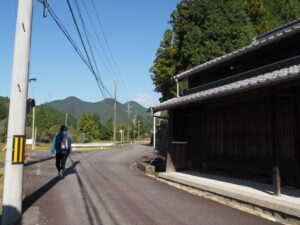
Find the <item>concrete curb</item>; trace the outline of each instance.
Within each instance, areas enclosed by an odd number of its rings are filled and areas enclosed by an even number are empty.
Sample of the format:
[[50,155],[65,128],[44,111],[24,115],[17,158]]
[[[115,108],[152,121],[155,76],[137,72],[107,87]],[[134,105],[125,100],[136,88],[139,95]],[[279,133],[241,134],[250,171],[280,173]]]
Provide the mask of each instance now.
[[211,183],[207,181],[196,182],[189,179],[185,179],[179,176],[174,176],[168,173],[159,173],[157,177],[170,181],[185,185],[198,189],[209,192],[239,201],[273,211],[286,214],[300,219],[300,205],[289,202],[279,199],[267,198],[263,196],[259,195],[253,195],[253,193],[247,192],[242,191],[237,188],[225,188],[221,186],[220,187],[215,184]]
[[137,162],[137,168],[138,168],[145,173],[148,174],[152,175],[155,174],[155,167],[152,165],[147,164],[149,163],[143,162]]

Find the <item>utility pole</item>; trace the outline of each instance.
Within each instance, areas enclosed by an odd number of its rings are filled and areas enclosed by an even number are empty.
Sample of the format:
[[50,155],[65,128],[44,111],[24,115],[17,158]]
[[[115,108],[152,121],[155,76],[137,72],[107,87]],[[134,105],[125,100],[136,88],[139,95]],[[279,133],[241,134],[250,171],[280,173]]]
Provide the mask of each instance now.
[[180,89],[179,84],[179,83],[178,79],[174,80],[176,81],[176,91],[177,89],[176,94],[177,92],[177,97],[180,97],[180,92],[179,87]]
[[34,135],[34,150],[36,146],[37,134],[37,127],[35,127],[34,132],[35,132]]
[[32,110],[33,115],[32,124],[32,149],[36,149],[33,147],[35,147],[35,143],[34,145],[35,139],[35,108],[34,106]]
[[31,36],[32,20],[33,0],[19,0],[16,27],[15,42],[13,62],[11,90],[7,138],[7,145],[5,167],[2,216],[2,225],[13,225],[21,217],[22,211],[22,199],[24,159],[21,157],[20,163],[14,165],[12,157],[14,152],[19,149],[23,153],[24,148],[22,140],[19,142],[20,148],[13,144],[18,144],[18,139],[25,138],[25,126],[28,89],[28,80],[30,56],[30,48]]
[[68,118],[68,113],[66,113],[65,118],[65,126],[67,126]]
[[[33,106],[32,109],[32,140],[31,138],[32,142],[32,148],[33,150],[35,145],[34,142],[35,138],[34,140],[35,128],[35,106]],[[37,81],[37,79],[35,78],[30,78],[29,80],[28,78],[28,83],[31,83]]]
[[133,119],[133,123],[134,127],[133,132],[133,142],[135,142],[135,123],[136,121],[137,120]]
[[137,127],[138,125],[138,142],[140,138],[140,121],[138,119],[137,123],[138,121]]
[[127,127],[127,140],[129,143],[129,122],[131,110],[130,111],[131,105],[130,107],[130,102],[128,102],[127,105],[128,109],[127,110],[128,114]]
[[153,120],[153,147],[155,151],[156,145],[156,118],[154,115]]
[[114,80],[115,89],[114,92],[114,98],[115,96],[114,103],[114,113],[113,128],[113,136],[114,148],[116,148],[116,116],[117,100],[117,83],[119,82],[118,80]]

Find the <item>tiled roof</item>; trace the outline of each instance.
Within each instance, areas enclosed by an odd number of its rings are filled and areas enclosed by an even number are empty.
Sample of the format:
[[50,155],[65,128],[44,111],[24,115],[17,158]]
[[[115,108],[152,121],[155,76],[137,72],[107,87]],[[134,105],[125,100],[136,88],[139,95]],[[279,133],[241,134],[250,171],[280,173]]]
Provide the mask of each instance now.
[[266,46],[287,37],[296,33],[300,32],[300,19],[299,19],[269,32],[255,38],[251,44],[235,51],[231,52],[227,54],[199,65],[193,68],[174,76],[173,79],[177,80],[181,80],[189,76],[205,70],[212,67],[224,62],[231,60],[240,56],[256,50],[261,47]]
[[196,102],[200,102],[209,99],[223,95],[233,94],[234,93],[248,90],[254,88],[270,85],[276,83],[280,81],[284,81],[300,76],[300,65],[298,61],[298,64],[293,65],[258,75],[257,76],[241,80],[224,85],[216,87],[206,90],[202,91],[192,94],[184,96],[171,99],[150,108],[152,112],[156,112],[176,107],[182,105]]

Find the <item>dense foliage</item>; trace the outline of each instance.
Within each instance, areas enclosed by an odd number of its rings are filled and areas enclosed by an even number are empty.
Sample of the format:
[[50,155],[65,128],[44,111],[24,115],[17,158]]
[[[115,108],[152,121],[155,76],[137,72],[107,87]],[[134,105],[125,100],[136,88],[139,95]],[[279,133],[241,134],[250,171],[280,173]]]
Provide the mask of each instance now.
[[170,23],[173,29],[167,29],[157,51],[154,63],[150,70],[152,79],[155,86],[155,91],[162,93],[162,102],[175,96],[175,84],[171,82],[171,77],[197,65],[240,48],[250,43],[254,37],[265,32],[287,23],[300,17],[300,0],[197,0],[182,0],[177,6],[176,10],[172,13]]
[[9,103],[9,99],[4,97],[0,97],[0,143],[3,142],[5,142],[7,131],[7,122]]
[[[78,122],[72,115],[68,114],[67,120],[67,124],[69,128],[69,132],[74,142],[90,142],[102,140],[113,140],[113,120],[111,117],[105,121],[102,121],[98,115],[88,112],[82,114]],[[37,130],[37,141],[42,142],[49,143],[58,132],[61,125],[65,124],[66,113],[60,112],[53,108],[43,105],[35,107],[35,126]],[[141,138],[149,136],[152,128],[151,118],[145,117],[139,115],[134,117],[135,119],[135,126],[133,120],[131,120],[127,123],[122,124],[118,123],[116,128],[117,132],[117,140],[120,141],[120,130],[125,133],[124,140],[127,141],[129,137],[129,140],[137,139],[139,133],[140,137]],[[9,98],[0,97],[0,142],[6,142],[9,101]],[[26,130],[27,138],[31,138],[32,132],[33,112],[30,110],[26,120]],[[139,106],[132,109],[132,113],[139,113],[140,108]],[[75,107],[83,107],[85,106],[79,105]],[[132,105],[137,104],[132,101]],[[113,108],[109,104],[107,107]],[[129,130],[129,135],[128,134],[128,128]]]

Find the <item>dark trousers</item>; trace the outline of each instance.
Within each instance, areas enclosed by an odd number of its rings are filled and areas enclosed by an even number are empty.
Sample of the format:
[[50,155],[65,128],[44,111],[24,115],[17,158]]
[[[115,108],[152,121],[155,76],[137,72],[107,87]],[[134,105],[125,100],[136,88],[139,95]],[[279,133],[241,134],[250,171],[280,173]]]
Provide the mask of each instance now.
[[68,155],[69,154],[56,153],[56,165],[58,172],[61,170],[65,170],[65,165]]

